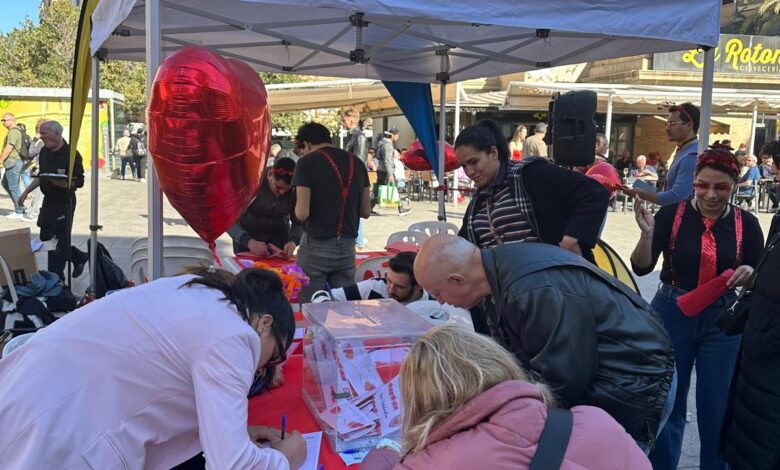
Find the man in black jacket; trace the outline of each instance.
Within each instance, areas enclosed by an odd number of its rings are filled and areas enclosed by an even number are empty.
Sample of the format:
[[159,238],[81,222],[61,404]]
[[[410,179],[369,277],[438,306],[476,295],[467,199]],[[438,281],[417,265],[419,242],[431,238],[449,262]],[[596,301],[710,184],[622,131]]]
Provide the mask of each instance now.
[[438,235],[427,240],[418,254],[414,268],[419,283],[436,299],[464,308],[470,308],[490,296],[495,304],[490,320],[501,343],[514,353],[523,366],[550,386],[561,406],[591,405],[599,407],[611,414],[646,451],[653,448],[656,436],[671,411],[673,403],[674,364],[670,340],[658,316],[644,300],[617,280],[565,249],[542,243],[514,243],[481,250],[462,238],[450,235]]
[[68,261],[73,264],[72,277],[75,278],[80,276],[88,259],[88,254],[70,245],[72,224],[76,205],[76,190],[84,186],[84,172],[81,153],[76,152],[72,175],[69,183],[67,178],[70,167],[70,146],[62,137],[63,127],[58,121],[48,120],[40,125],[40,137],[44,144],[39,156],[39,176],[25,190],[18,201],[21,205],[31,192],[40,187],[44,197],[37,222],[41,229],[40,240],[45,241],[57,238],[57,248],[48,253],[48,270],[58,275],[61,279],[65,280],[65,268]]

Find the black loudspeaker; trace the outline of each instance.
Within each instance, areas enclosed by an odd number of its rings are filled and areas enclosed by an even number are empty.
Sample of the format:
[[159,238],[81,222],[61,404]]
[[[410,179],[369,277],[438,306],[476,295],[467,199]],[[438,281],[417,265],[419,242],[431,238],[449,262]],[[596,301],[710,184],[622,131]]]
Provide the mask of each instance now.
[[597,106],[597,94],[592,91],[574,91],[560,95],[551,103],[548,121],[548,132],[547,137],[552,145],[552,158],[558,165],[581,167],[593,164],[595,159],[596,125],[594,118]]

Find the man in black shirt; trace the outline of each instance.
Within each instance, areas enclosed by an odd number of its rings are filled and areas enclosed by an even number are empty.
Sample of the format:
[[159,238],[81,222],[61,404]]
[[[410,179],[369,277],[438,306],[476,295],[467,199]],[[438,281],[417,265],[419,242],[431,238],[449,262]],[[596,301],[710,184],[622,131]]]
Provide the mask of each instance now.
[[[63,127],[59,122],[51,120],[43,122],[40,126],[40,137],[44,144],[39,156],[39,176],[25,190],[19,198],[22,205],[28,194],[39,187],[44,196],[37,223],[41,229],[40,236],[41,242],[57,237],[57,248],[48,253],[48,270],[58,275],[61,279],[65,279],[64,272],[68,256],[67,250],[71,237],[72,221],[76,205],[75,190],[84,186],[84,170],[80,153],[76,152],[75,161],[70,186],[68,186],[68,180],[49,175],[68,175],[70,146],[62,137]],[[71,245],[70,260],[73,265],[72,277],[78,277],[83,271],[89,255]]]
[[298,252],[297,262],[310,279],[310,284],[302,289],[300,296],[301,301],[308,302],[315,291],[325,288],[326,283],[332,288],[342,287],[355,283],[355,239],[358,233],[359,218],[368,218],[370,214],[370,191],[366,167],[357,156],[332,146],[331,134],[322,124],[310,123],[299,128],[295,143],[304,155],[296,165],[293,181],[297,198],[295,214],[299,221],[303,223],[304,232]]

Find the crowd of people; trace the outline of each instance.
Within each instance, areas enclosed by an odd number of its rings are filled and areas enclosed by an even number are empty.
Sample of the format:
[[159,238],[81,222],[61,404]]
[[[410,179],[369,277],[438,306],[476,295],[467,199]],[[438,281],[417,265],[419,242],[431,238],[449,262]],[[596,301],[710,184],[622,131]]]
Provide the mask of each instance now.
[[[695,366],[701,469],[776,469],[780,464],[780,410],[778,293],[780,216],[775,216],[766,244],[757,217],[730,202],[749,174],[766,171],[748,157],[745,173],[729,145],[716,144],[698,155],[699,108],[686,103],[670,107],[665,134],[678,148],[658,191],[623,188],[635,201],[635,216],[640,235],[630,260],[635,275],[648,275],[662,257],[660,285],[650,304],[623,282],[596,267],[594,253],[610,204],[610,192],[586,174],[558,166],[547,158],[544,124],[537,124],[530,138],[523,126],[510,139],[489,119],[462,130],[455,141],[455,155],[465,175],[476,187],[457,235],[434,235],[415,252],[393,257],[386,278],[355,282],[355,252],[361,241],[361,221],[370,217],[377,197],[369,181],[369,167],[377,169],[377,185],[394,180],[397,129],[389,128],[371,154],[354,112],[345,112],[346,150],[334,146],[330,130],[315,121],[299,127],[295,136],[295,158],[276,152],[254,200],[229,231],[236,252],[291,255],[311,280],[298,297],[304,302],[391,298],[404,304],[432,300],[469,310],[475,331],[455,325],[436,326],[414,343],[399,372],[404,414],[400,441],[385,440],[363,460],[362,469],[515,468],[675,469],[680,458],[692,372]],[[251,268],[234,275],[215,269],[202,269],[119,292],[68,315],[39,332],[21,348],[0,361],[0,459],[9,468],[87,467],[171,468],[203,452],[210,468],[298,468],[305,459],[306,445],[301,436],[267,427],[247,427],[247,401],[259,380],[271,384],[293,338],[295,323],[280,280],[268,271]],[[16,197],[20,204],[39,186],[44,195],[38,222],[43,233],[70,231],[60,215],[75,206],[75,189],[84,184],[79,155],[71,183],[40,178]],[[40,123],[40,171],[63,173],[68,148],[58,122]],[[658,157],[622,155],[617,167],[634,178],[658,185]],[[680,297],[706,289],[724,275],[726,291],[694,314],[679,307]],[[725,334],[718,322],[736,302],[749,303],[743,335]],[[607,137],[598,136],[593,155],[606,160]],[[67,259],[56,254],[49,267],[63,268]],[[736,296],[736,288],[752,289],[752,296]],[[645,204],[661,206],[653,215]],[[764,157],[762,166],[779,164]]]

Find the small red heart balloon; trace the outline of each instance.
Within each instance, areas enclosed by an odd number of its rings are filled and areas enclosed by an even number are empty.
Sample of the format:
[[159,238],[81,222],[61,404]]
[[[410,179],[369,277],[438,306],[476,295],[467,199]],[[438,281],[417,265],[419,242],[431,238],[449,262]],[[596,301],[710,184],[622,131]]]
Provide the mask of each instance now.
[[[408,149],[402,154],[402,161],[407,168],[413,171],[430,171],[432,168],[426,157],[425,152],[419,140],[415,140],[410,145]],[[455,171],[459,166],[454,149],[450,144],[445,142],[445,172]]]
[[586,175],[596,180],[609,191],[612,197],[621,186],[621,180],[616,169],[610,164],[606,162],[599,162],[589,167],[586,173]]
[[225,59],[210,50],[190,45],[174,53],[161,64],[154,82],[149,111],[149,147],[162,189],[172,205],[200,237],[214,249],[216,239],[234,223],[256,194],[266,162],[270,144],[271,124],[266,90],[257,73],[241,61]]

